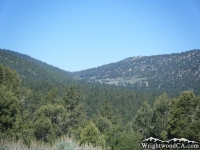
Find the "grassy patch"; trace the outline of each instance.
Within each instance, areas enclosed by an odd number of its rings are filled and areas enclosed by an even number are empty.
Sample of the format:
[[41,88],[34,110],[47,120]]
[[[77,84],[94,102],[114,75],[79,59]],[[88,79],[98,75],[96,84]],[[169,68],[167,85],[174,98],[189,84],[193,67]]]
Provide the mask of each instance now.
[[0,150],[102,150],[101,148],[97,148],[93,147],[90,145],[79,146],[79,144],[72,139],[71,138],[63,137],[62,138],[58,140],[51,146],[47,144],[43,143],[41,143],[33,141],[31,142],[30,146],[26,146],[23,142],[22,140],[16,141],[18,142],[8,141],[1,141],[0,144]]

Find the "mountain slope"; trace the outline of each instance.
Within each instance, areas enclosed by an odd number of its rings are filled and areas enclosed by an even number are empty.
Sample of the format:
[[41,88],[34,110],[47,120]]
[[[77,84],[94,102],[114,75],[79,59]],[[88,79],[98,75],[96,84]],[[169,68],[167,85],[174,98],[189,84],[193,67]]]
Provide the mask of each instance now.
[[27,103],[39,103],[45,96],[49,92],[53,90],[58,89],[58,94],[61,95],[66,92],[66,89],[71,85],[75,86],[80,95],[80,100],[84,105],[85,110],[88,117],[92,117],[94,114],[98,114],[103,103],[107,100],[114,106],[114,111],[122,116],[124,121],[130,120],[135,114],[135,113],[142,103],[147,100],[151,103],[155,102],[153,101],[162,93],[157,91],[153,92],[143,91],[138,91],[131,89],[123,87],[114,86],[98,84],[88,83],[84,81],[74,79],[71,73],[52,66],[30,57],[26,55],[11,51],[2,49],[0,49],[0,64],[3,64],[6,68],[7,66],[16,71],[20,76],[22,80],[22,85],[26,87],[31,90],[33,97],[28,100],[27,99]]
[[135,88],[164,90],[170,92],[180,92],[186,90],[192,90],[196,93],[200,94],[200,50],[191,50],[186,52],[169,54],[165,55],[145,56],[131,57],[118,62],[105,65],[95,68],[93,68],[73,73],[76,77],[80,79],[84,79],[90,82],[97,82],[109,84],[121,85],[126,86],[130,86]]
[[4,65],[4,66],[8,66],[12,69],[16,70],[24,82],[21,82],[30,88],[34,87],[33,86],[33,84],[46,84],[47,82],[55,84],[55,83],[60,84],[58,83],[63,83],[67,82],[67,83],[75,81],[76,80],[73,80],[70,72],[65,71],[53,66],[47,64],[43,62],[26,55],[18,53],[13,51],[2,49],[0,49],[0,63]]

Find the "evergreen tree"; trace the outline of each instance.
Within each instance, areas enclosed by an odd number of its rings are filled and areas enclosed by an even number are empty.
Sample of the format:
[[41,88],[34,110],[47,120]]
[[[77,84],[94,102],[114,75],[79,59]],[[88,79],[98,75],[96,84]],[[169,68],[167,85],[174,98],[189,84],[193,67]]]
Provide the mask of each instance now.
[[152,131],[152,128],[151,123],[153,112],[152,114],[152,109],[146,100],[142,105],[137,112],[133,121],[133,127],[134,131],[138,132],[143,138],[145,138],[149,137]]
[[106,142],[104,136],[102,135],[101,134],[97,127],[96,127],[95,123],[91,122],[89,122],[89,124],[84,127],[81,132],[80,137],[80,143],[83,144],[89,144],[87,145],[91,144],[96,147],[97,146],[103,147],[104,148],[106,144]]
[[124,129],[122,126],[116,126],[106,132],[105,135],[106,142],[108,147],[112,150],[139,150],[141,149],[140,144],[141,140],[141,136],[137,133],[132,130],[132,127],[130,128],[126,126]]
[[104,121],[108,120],[112,122],[111,123],[114,125],[121,124],[122,121],[120,120],[122,120],[118,113],[114,111],[114,110],[111,103],[107,100],[105,100],[102,105],[100,109],[100,116],[106,119],[104,119]]
[[80,99],[79,101],[80,96],[78,92],[76,90],[74,86],[70,86],[67,90],[65,94],[64,95],[63,99],[65,103],[65,107],[67,111],[67,112],[69,115],[69,121],[67,129],[68,131],[68,135],[73,134],[73,128],[78,128],[78,124],[79,125],[84,121],[85,115],[85,111],[84,107],[82,103],[80,103]]
[[0,111],[0,138],[3,138],[4,136],[13,137],[19,137],[20,135],[21,126],[22,122],[22,116],[21,118],[22,112],[22,108],[20,100],[20,94],[21,82],[19,76],[16,72],[7,67],[2,67],[4,66],[0,65]]
[[36,92],[31,92],[31,95],[30,93],[28,104],[27,102],[28,107],[25,107],[30,111],[31,115],[32,118],[33,113],[40,107],[41,103],[43,100],[43,95],[38,91]]
[[101,108],[100,109],[100,114],[103,118],[104,117],[108,119],[112,119],[113,113],[113,111],[111,103],[107,100],[105,100]]
[[54,134],[53,127],[53,126],[50,119],[46,117],[42,116],[39,118],[38,118],[34,124],[34,133],[37,140],[41,140],[47,142],[52,142]]
[[170,103],[171,103],[169,98],[168,97],[166,93],[164,93],[158,97],[154,103],[153,112],[152,124],[153,126],[153,137],[154,137],[165,140],[167,139],[167,118],[168,118],[171,107]]
[[7,91],[7,88],[6,90],[5,86],[0,85],[0,131],[1,135],[5,134],[6,135],[14,136],[16,135],[12,135],[13,130],[17,131],[14,129],[14,125],[16,124],[18,119],[21,119],[21,115],[20,117],[21,111],[21,105],[19,100],[11,91]]
[[7,90],[12,92],[16,95],[15,96],[19,97],[20,96],[21,80],[19,76],[16,71],[10,69],[9,67],[5,67],[0,64],[0,84],[5,86]]
[[[47,105],[43,105],[35,112],[34,117],[34,121],[37,122],[42,116],[42,118],[46,118],[46,120],[50,120],[50,124],[52,125],[51,130],[51,137],[55,139],[57,137],[66,134],[66,129],[69,121],[67,112],[63,106],[62,105],[54,104],[45,104]],[[37,134],[38,124],[41,125],[40,121],[39,123],[34,126],[35,128],[35,134],[36,132]],[[47,139],[43,137],[41,139],[45,140]],[[36,136],[37,138],[37,135]]]
[[62,99],[58,96],[58,88],[57,88],[50,90],[46,95],[43,102],[41,103],[44,104],[50,103],[53,104],[58,104],[63,105],[64,103]]
[[85,108],[84,107],[82,103],[80,103],[75,109],[73,113],[74,117],[75,118],[70,118],[70,116],[71,116],[69,112],[67,112],[68,114],[68,123],[66,129],[68,136],[72,136],[74,138],[78,140],[80,139],[80,135],[82,127],[86,124]]
[[69,87],[66,92],[63,99],[65,102],[66,107],[68,111],[72,112],[74,111],[76,106],[79,104],[79,100],[80,96],[78,92],[76,90],[74,86],[69,86]]
[[108,119],[106,117],[102,117],[101,115],[96,118],[95,119],[95,123],[97,127],[101,133],[105,133],[106,131],[111,129],[113,126],[112,122]]
[[197,105],[196,108],[194,116],[195,114],[195,116],[189,128],[190,134],[190,139],[195,141],[200,142],[200,108],[199,110],[200,104],[200,96],[196,98]]
[[[194,132],[194,131],[199,129],[197,123],[199,121],[198,114],[199,105],[199,101],[192,92],[183,92],[178,99],[173,99],[172,104],[172,108],[168,121],[168,129],[170,137],[183,138],[192,138],[193,140],[192,136]],[[193,129],[191,128],[192,126],[196,128]]]

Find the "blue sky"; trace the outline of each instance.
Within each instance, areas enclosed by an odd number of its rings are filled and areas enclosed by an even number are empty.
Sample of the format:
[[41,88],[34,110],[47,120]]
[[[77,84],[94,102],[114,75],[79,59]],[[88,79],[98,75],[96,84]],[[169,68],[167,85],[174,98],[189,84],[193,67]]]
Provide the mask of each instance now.
[[10,49],[30,56],[52,65],[68,71],[78,71],[119,61],[126,58],[140,55],[145,56],[181,52],[193,49],[200,49],[200,0],[56,0],[0,0],[0,48]]

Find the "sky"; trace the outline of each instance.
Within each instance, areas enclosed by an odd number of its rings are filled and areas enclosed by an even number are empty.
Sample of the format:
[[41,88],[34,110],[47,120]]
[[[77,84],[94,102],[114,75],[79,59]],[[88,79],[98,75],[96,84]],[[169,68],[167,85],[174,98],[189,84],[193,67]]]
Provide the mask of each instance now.
[[120,61],[129,57],[140,56],[146,56],[162,54],[178,53],[194,49],[200,49],[200,0],[0,0],[0,48],[12,50],[20,53],[25,54],[59,68],[68,71],[78,71]]

